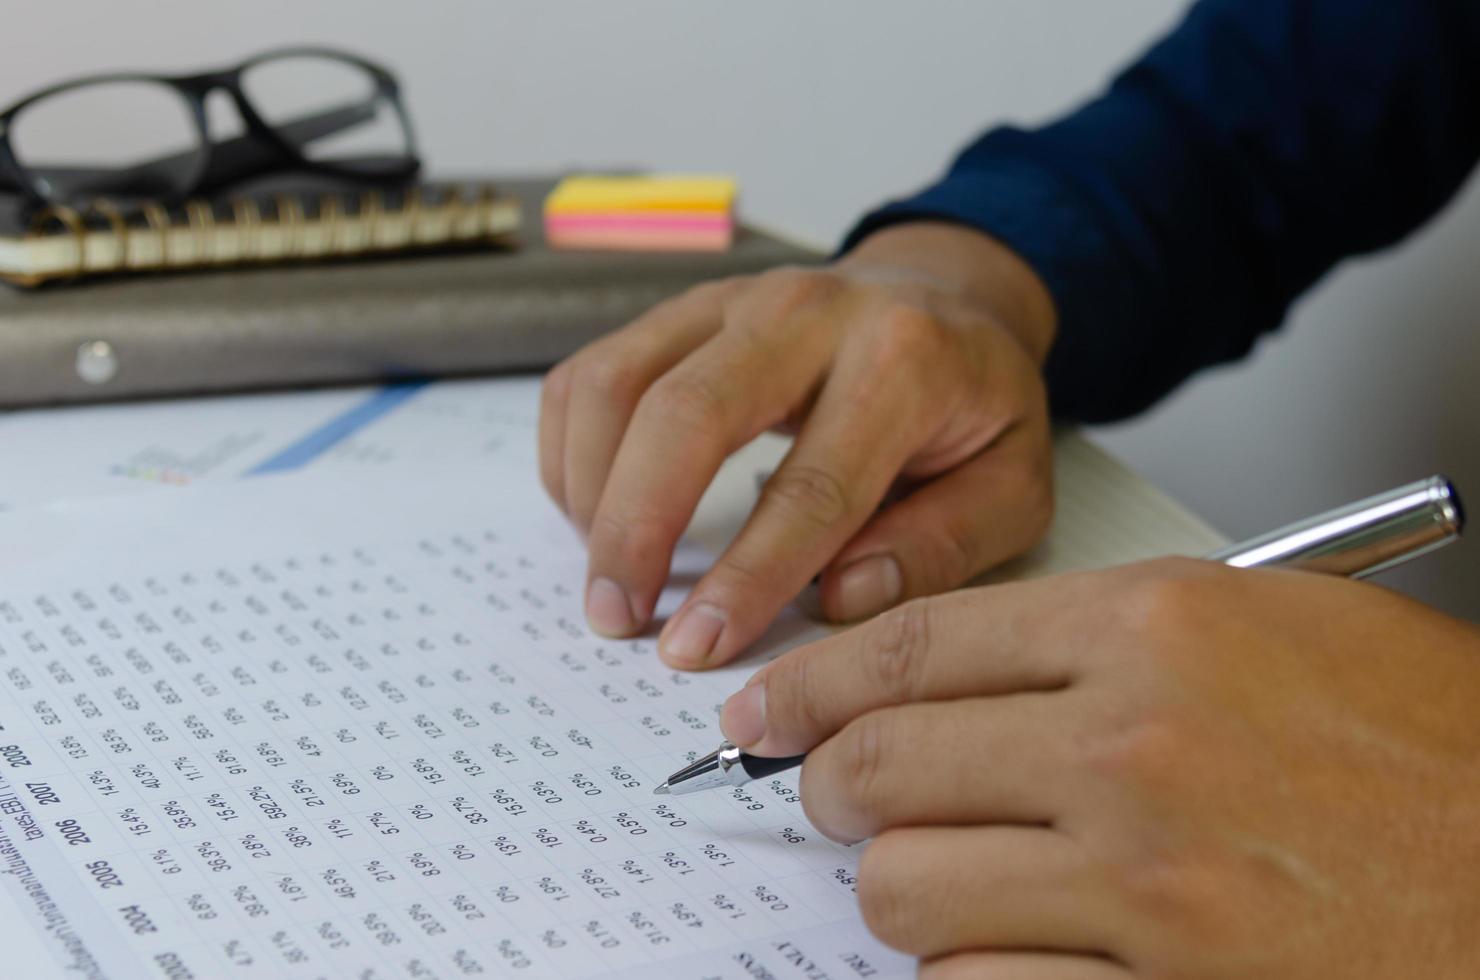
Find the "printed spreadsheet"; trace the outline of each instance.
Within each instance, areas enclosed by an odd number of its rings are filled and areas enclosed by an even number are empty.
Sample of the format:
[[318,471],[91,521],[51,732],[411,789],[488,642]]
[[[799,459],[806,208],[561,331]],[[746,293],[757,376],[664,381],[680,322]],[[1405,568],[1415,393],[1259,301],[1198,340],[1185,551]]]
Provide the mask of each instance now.
[[[523,467],[463,469],[453,466],[353,485],[331,474],[303,474],[0,515],[0,849],[0,880],[14,913],[0,917],[0,948],[19,950],[18,930],[50,961],[28,964],[26,976],[173,977],[885,977],[912,973],[913,962],[878,945],[858,918],[854,878],[858,849],[829,842],[805,822],[794,773],[707,795],[654,797],[651,790],[673,769],[718,744],[717,707],[765,657],[818,633],[793,613],[746,663],[705,675],[670,672],[656,658],[651,641],[610,642],[588,634],[579,611],[584,550]],[[692,548],[677,557],[674,582],[690,582],[708,559]]]

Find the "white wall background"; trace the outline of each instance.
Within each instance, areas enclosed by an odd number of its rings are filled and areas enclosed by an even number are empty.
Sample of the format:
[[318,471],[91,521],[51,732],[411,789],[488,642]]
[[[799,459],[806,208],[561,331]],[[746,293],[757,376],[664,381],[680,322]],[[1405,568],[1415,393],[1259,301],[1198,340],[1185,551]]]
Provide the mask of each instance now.
[[[106,66],[186,70],[224,63],[269,45],[310,40],[362,50],[400,70],[426,155],[439,173],[522,172],[578,165],[732,170],[740,175],[749,218],[819,242],[833,242],[860,211],[933,178],[956,148],[989,123],[1044,120],[1094,92],[1116,67],[1177,20],[1185,0],[1058,0],[1008,3],[1003,0],[751,0],[742,4],[697,0],[428,0],[417,3],[362,0],[56,0],[43,4],[6,0],[0,36],[0,104],[39,84]],[[1450,472],[1480,505],[1480,208],[1480,192],[1473,187],[1444,217],[1398,252],[1343,268],[1303,303],[1282,337],[1262,346],[1250,363],[1203,376],[1143,420],[1099,432],[1103,442],[1231,535],[1240,536],[1439,469]],[[1464,616],[1480,619],[1480,542],[1471,542],[1391,576],[1389,580]]]

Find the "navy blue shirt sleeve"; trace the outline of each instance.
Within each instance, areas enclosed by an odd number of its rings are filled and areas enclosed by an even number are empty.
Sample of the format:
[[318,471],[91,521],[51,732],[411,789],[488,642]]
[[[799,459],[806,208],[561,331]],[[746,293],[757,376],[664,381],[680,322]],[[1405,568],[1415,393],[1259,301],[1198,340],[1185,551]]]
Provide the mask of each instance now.
[[1173,32],[1115,80],[1104,96],[1038,131],[997,128],[966,149],[938,184],[869,215],[849,234],[845,248],[888,224],[921,219],[947,220],[983,229],[1023,256],[1045,281],[1059,313],[1059,335],[1045,368],[1054,415],[1088,422],[1122,418],[1148,406],[1200,367],[1245,355],[1260,334],[1279,325],[1292,301],[1342,258],[1391,244],[1436,212],[1459,188],[1480,153],[1480,4],[1472,0],[1202,0]]

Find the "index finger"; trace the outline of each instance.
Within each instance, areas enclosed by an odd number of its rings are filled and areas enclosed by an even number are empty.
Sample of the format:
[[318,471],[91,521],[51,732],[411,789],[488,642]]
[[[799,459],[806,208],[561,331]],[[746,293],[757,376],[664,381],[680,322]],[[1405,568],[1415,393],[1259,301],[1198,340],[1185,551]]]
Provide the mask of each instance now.
[[586,617],[604,635],[632,635],[647,623],[666,579],[675,545],[723,460],[802,402],[828,364],[832,343],[829,330],[804,328],[813,311],[792,310],[783,321],[793,329],[784,342],[772,342],[782,311],[748,308],[742,299],[725,313],[726,326],[656,382],[642,396],[617,451],[590,526]]
[[728,740],[758,756],[779,757],[803,754],[840,731],[848,722],[870,711],[902,703],[1052,690],[1069,686],[1081,673],[1082,658],[1074,652],[1078,644],[1058,642],[1053,625],[1086,586],[1078,575],[981,588],[914,600],[834,636],[790,651],[757,673],[747,685],[725,702],[719,723]]

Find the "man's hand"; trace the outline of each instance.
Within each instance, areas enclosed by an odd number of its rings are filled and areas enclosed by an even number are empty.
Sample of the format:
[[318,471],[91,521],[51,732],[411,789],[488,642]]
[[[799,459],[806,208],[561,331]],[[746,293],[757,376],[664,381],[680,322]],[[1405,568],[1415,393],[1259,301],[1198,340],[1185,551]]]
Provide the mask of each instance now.
[[[985,235],[952,226],[917,224],[879,231],[841,262],[819,269],[787,268],[698,287],[572,356],[549,373],[543,391],[540,426],[541,475],[549,494],[588,536],[590,553],[586,606],[591,625],[604,635],[629,636],[646,626],[667,576],[673,548],[723,459],[770,427],[799,429],[795,445],[767,484],[749,521],[660,636],[659,653],[673,667],[696,668],[726,663],[759,635],[779,610],[821,571],[824,612],[837,621],[862,618],[910,597],[943,591],[1032,546],[1046,529],[1052,507],[1050,431],[1039,368],[1051,342],[1054,315],[1047,293],[1022,261]],[[879,513],[877,508],[898,479],[914,485],[913,493]]]
[[1310,978],[1473,978],[1480,967],[1480,635],[1476,628],[1374,586],[1304,573],[1236,570],[1201,562],[1174,560],[923,599],[776,660],[726,703],[721,721],[728,738],[759,755],[809,754],[800,778],[803,803],[818,828],[838,841],[873,839],[863,856],[858,886],[863,916],[883,941],[923,958],[922,977],[1034,980],[1292,980]]

